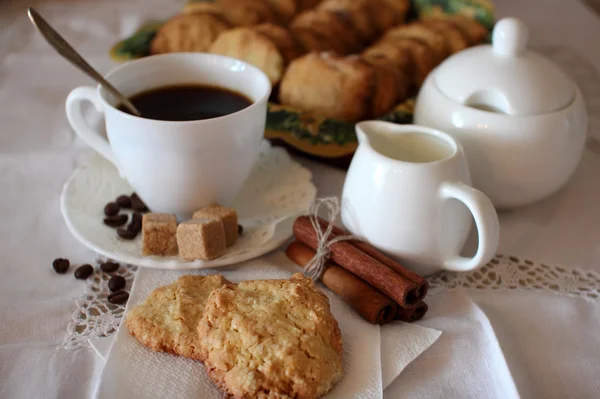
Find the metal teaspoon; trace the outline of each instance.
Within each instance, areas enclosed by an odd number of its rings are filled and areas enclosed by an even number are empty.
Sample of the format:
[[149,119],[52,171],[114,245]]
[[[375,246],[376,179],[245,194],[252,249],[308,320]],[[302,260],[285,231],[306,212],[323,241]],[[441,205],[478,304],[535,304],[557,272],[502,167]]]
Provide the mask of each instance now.
[[72,48],[64,39],[61,35],[56,32],[33,8],[28,7],[28,16],[33,24],[51,46],[62,56],[105,88],[119,100],[131,112],[138,117],[142,115],[133,104],[120,92],[113,86],[101,75],[84,60],[79,53]]

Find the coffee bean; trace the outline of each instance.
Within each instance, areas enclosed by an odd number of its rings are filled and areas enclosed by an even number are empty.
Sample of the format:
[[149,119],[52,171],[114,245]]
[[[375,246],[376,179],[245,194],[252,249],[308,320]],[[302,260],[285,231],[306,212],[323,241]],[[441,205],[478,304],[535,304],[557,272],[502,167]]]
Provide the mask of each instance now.
[[146,206],[136,193],[134,193],[130,196],[131,200],[132,208],[136,211],[143,212],[147,212],[148,210],[147,206]]
[[110,273],[114,272],[119,269],[119,264],[114,262],[105,262],[100,265],[100,269],[104,272],[106,273]]
[[122,228],[122,227],[117,229],[117,234],[122,238],[127,240],[131,240],[135,238],[136,237],[139,230],[138,231],[127,229],[129,228]]
[[120,210],[120,206],[117,204],[113,202],[111,202],[106,205],[104,209],[104,214],[107,216],[113,216],[118,214]]
[[132,220],[135,220],[139,222],[140,226],[142,225],[143,217],[142,213],[138,212],[133,212],[132,216]]
[[132,219],[128,226],[127,227],[128,230],[133,231],[137,233],[142,229],[142,223],[140,220],[133,217],[132,218]]
[[127,292],[123,291],[120,291],[109,294],[107,298],[110,303],[116,304],[120,304],[125,303],[128,299],[129,295]]
[[129,196],[125,195],[121,195],[116,199],[116,203],[122,208],[126,209],[131,208],[131,199]]
[[108,286],[111,292],[114,292],[119,291],[124,288],[126,284],[126,280],[121,276],[117,275],[113,275],[110,279],[108,283]]
[[88,264],[86,264],[79,267],[75,270],[74,275],[76,279],[87,279],[94,271],[93,267]]
[[105,218],[104,219],[104,223],[109,226],[112,227],[118,227],[123,225],[127,222],[128,218],[128,216],[124,214],[120,214],[120,215],[109,216]]
[[243,226],[238,224],[238,235],[241,236],[243,232]]
[[70,263],[68,259],[58,258],[53,261],[53,267],[56,273],[62,274],[66,273],[70,266]]

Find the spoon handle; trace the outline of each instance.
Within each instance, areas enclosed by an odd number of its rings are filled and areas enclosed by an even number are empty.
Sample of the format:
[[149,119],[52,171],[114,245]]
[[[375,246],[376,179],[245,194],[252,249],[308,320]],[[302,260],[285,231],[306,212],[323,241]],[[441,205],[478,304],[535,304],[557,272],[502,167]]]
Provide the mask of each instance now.
[[140,116],[140,113],[130,101],[123,95],[81,57],[79,53],[70,46],[59,33],[54,30],[41,16],[37,11],[30,7],[28,10],[28,15],[33,24],[47,41],[57,52],[74,65],[93,79],[102,85],[131,111],[135,116]]

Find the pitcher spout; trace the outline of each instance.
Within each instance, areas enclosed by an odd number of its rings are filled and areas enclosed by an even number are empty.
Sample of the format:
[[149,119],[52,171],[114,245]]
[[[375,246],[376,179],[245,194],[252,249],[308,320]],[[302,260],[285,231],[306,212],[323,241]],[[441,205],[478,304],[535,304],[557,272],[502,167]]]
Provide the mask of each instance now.
[[377,129],[377,125],[382,121],[361,121],[355,125],[355,129],[357,138],[359,145],[364,145],[362,144],[370,145],[369,135],[374,134]]
[[387,136],[399,134],[403,134],[405,125],[400,125],[389,122],[377,120],[369,120],[365,121],[362,121],[356,124],[355,128],[358,141],[359,144],[365,144],[373,147],[373,142],[376,142],[379,136]]

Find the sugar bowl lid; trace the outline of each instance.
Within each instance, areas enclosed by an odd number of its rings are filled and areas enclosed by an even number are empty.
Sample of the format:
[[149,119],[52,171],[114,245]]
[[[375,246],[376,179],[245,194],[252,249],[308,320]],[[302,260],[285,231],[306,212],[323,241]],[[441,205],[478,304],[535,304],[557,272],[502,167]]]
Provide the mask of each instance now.
[[557,111],[569,105],[574,99],[576,87],[573,81],[568,77],[552,62],[539,54],[527,49],[528,32],[525,24],[516,18],[504,18],[496,23],[492,36],[492,45],[481,45],[463,51],[452,56],[439,66],[434,73],[434,81],[439,90],[452,100],[473,107],[514,116],[535,115]]

